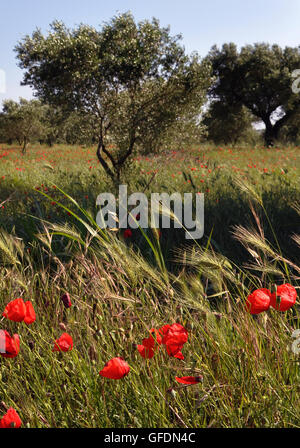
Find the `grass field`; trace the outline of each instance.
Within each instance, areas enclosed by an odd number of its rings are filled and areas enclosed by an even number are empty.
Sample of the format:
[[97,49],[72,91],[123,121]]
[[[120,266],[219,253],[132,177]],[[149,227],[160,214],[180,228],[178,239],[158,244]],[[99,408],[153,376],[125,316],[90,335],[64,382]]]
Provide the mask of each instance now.
[[[267,288],[275,292],[275,285],[291,283],[299,294],[300,148],[201,147],[167,152],[155,156],[137,157],[126,173],[126,181],[130,192],[203,192],[205,196],[205,234],[201,240],[186,243],[182,229],[162,229],[161,236],[149,229],[144,236],[138,229],[126,240],[123,232],[95,232],[96,198],[100,193],[112,189],[97,161],[94,148],[56,146],[49,148],[34,144],[23,157],[19,148],[0,144],[0,305],[3,310],[8,302],[20,297],[32,302],[38,319],[30,326],[3,318],[1,329],[21,335],[20,353],[14,359],[0,358],[0,416],[10,407],[16,408],[24,426],[35,427],[299,427],[299,356],[292,351],[292,332],[299,328],[299,297],[295,306],[284,313],[271,309],[258,315],[250,315],[245,308],[246,297],[255,289]],[[162,345],[151,360],[142,358],[137,347],[152,329],[179,322],[188,332],[188,340],[182,350],[184,361],[170,356]],[[103,378],[98,373],[109,360],[121,355],[131,367],[130,373],[120,381]],[[65,331],[73,337],[74,349],[66,353],[52,352],[54,342]],[[186,386],[178,383],[174,377],[204,376],[198,384]],[[60,297],[69,292],[72,308],[65,309]]]

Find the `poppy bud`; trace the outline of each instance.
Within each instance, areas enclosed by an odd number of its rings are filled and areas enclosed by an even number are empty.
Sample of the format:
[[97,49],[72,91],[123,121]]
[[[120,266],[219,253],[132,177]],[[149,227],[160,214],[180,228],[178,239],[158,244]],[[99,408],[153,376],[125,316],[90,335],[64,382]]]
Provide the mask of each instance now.
[[124,232],[124,238],[127,239],[132,237],[132,230],[130,229],[126,229]]
[[65,307],[66,308],[70,308],[72,304],[71,302],[70,295],[67,293],[65,294],[61,297],[61,299]]

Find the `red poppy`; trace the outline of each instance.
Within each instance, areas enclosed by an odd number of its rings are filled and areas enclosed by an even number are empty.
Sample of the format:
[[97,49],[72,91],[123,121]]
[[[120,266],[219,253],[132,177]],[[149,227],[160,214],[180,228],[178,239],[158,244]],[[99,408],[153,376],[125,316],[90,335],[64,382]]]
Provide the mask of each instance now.
[[124,359],[120,357],[116,357],[111,360],[105,364],[104,368],[99,372],[100,376],[111,379],[119,380],[129,374],[130,368],[129,366]]
[[5,415],[1,418],[0,423],[0,428],[20,428],[21,426],[22,422],[19,416],[15,410],[16,409],[10,408]]
[[176,324],[170,325],[166,325],[162,327],[159,331],[163,336],[162,344],[166,345],[166,349],[169,356],[174,357],[180,359],[185,359],[181,351],[184,345],[188,339],[188,333],[186,329],[180,324]]
[[61,297],[61,299],[65,307],[66,308],[70,308],[72,304],[71,302],[70,295],[67,293],[65,294]]
[[264,288],[263,288],[253,291],[253,293],[249,295],[246,301],[246,307],[248,311],[249,312],[253,315],[258,314],[269,309],[270,305],[271,296],[271,292],[268,289]]
[[288,284],[284,284],[279,286],[278,285],[276,293],[271,294],[271,306],[275,309],[279,311],[285,311],[289,309],[293,306],[294,306],[296,302],[297,294],[296,290],[292,285]]
[[184,377],[175,377],[175,380],[179,383],[187,385],[192,385],[197,384],[202,381],[203,377],[201,376],[195,377],[191,376],[188,376]]
[[132,236],[132,230],[130,229],[126,229],[124,232],[124,237],[125,239],[133,237]]
[[0,331],[0,355],[5,358],[13,358],[17,356],[19,352],[20,348],[20,344],[19,335],[15,333],[12,338],[8,332],[4,330],[5,331],[1,330],[3,331]]
[[137,349],[142,357],[146,359],[150,359],[153,358],[154,354],[155,354],[155,350],[153,348],[149,348],[143,345],[137,345]]
[[25,319],[24,317],[24,322],[28,325],[32,324],[36,319],[36,315],[33,307],[31,302],[30,301],[26,301],[28,302],[25,302],[26,310]]
[[17,322],[21,322],[24,320],[26,313],[26,307],[24,302],[22,298],[18,298],[8,303],[2,315],[12,321]]
[[142,357],[150,359],[154,356],[155,352],[158,348],[158,347],[162,342],[162,338],[158,330],[154,329],[150,329],[150,336],[147,338],[143,339],[142,344],[137,346],[137,348]]
[[58,351],[67,352],[72,350],[73,346],[73,341],[72,337],[68,334],[67,333],[63,333],[61,337],[55,341],[55,343],[54,347],[52,351]]

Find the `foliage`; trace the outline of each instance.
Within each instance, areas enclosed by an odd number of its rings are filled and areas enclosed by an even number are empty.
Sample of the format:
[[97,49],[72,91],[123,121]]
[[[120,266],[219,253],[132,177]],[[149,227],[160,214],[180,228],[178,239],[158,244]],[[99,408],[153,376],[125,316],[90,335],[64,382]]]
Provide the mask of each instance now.
[[244,106],[238,105],[234,105],[230,107],[220,101],[213,101],[204,116],[203,123],[207,128],[207,139],[217,144],[230,144],[235,145],[242,142],[255,144],[259,140],[257,132],[253,128],[253,124],[254,118]]
[[41,102],[37,100],[28,100],[21,98],[19,103],[12,100],[5,100],[3,103],[2,121],[3,137],[6,141],[10,141],[17,140],[22,147],[23,155],[26,151],[27,146],[30,141],[42,139],[46,132],[44,122],[47,111],[47,107],[41,104]]
[[213,72],[216,80],[210,91],[211,97],[228,105],[244,105],[253,115],[262,120],[266,127],[265,136],[266,145],[272,144],[273,140],[277,139],[282,126],[288,122],[299,111],[300,103],[300,97],[292,91],[293,71],[300,66],[300,48],[285,47],[284,50],[275,44],[271,46],[265,43],[243,46],[239,52],[235,44],[224,44],[221,50],[214,46],[207,57],[213,67]]

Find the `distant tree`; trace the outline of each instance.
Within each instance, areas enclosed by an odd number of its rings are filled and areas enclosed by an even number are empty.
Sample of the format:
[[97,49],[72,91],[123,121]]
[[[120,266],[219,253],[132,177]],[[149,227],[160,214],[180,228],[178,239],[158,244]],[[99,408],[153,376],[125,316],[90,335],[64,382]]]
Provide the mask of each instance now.
[[258,137],[257,132],[254,130],[253,125],[255,118],[245,106],[238,104],[229,106],[220,101],[216,101],[211,103],[206,113],[203,118],[203,123],[207,129],[207,139],[217,144],[230,144],[235,145],[240,142],[245,142],[252,138],[252,140]]
[[28,143],[34,140],[38,140],[44,136],[46,128],[43,122],[46,113],[47,107],[43,105],[37,100],[28,100],[21,98],[19,103],[12,100],[4,100],[3,105],[2,119],[3,121],[3,130],[6,140],[10,141],[17,140],[22,147],[22,153],[25,154]]
[[46,143],[49,147],[53,146],[53,144],[58,143],[64,143],[63,126],[66,119],[66,115],[60,107],[54,107],[49,105],[45,105],[45,109],[46,113],[43,115],[42,122],[44,126],[45,130],[43,138],[41,139],[41,143]]
[[207,58],[213,66],[213,74],[216,80],[210,91],[210,97],[229,106],[238,105],[243,105],[254,115],[265,123],[265,144],[270,145],[278,138],[280,130],[294,116],[298,113],[300,106],[300,95],[293,93],[292,88],[293,79],[292,72],[300,67],[300,48],[287,48],[282,49],[277,45],[270,46],[264,43],[244,46],[238,53],[236,44],[224,44],[221,50],[213,46]]
[[[169,28],[160,28],[158,20],[140,22],[136,24],[131,14],[127,13],[115,17],[99,31],[90,26],[82,25],[72,31],[63,24],[56,21],[51,26],[51,32],[45,38],[39,29],[31,37],[27,36],[15,47],[20,67],[25,70],[23,84],[32,86],[40,99],[53,105],[61,105],[74,111],[78,111],[95,116],[98,122],[98,141],[97,156],[102,166],[115,183],[119,183],[122,168],[137,146],[153,132],[159,138],[186,110],[190,102],[198,102],[199,107],[205,100],[205,94],[210,82],[210,73],[209,64],[200,61],[197,55],[188,58],[179,42],[180,36],[171,37]],[[112,140],[117,148],[112,152],[107,144]]]

